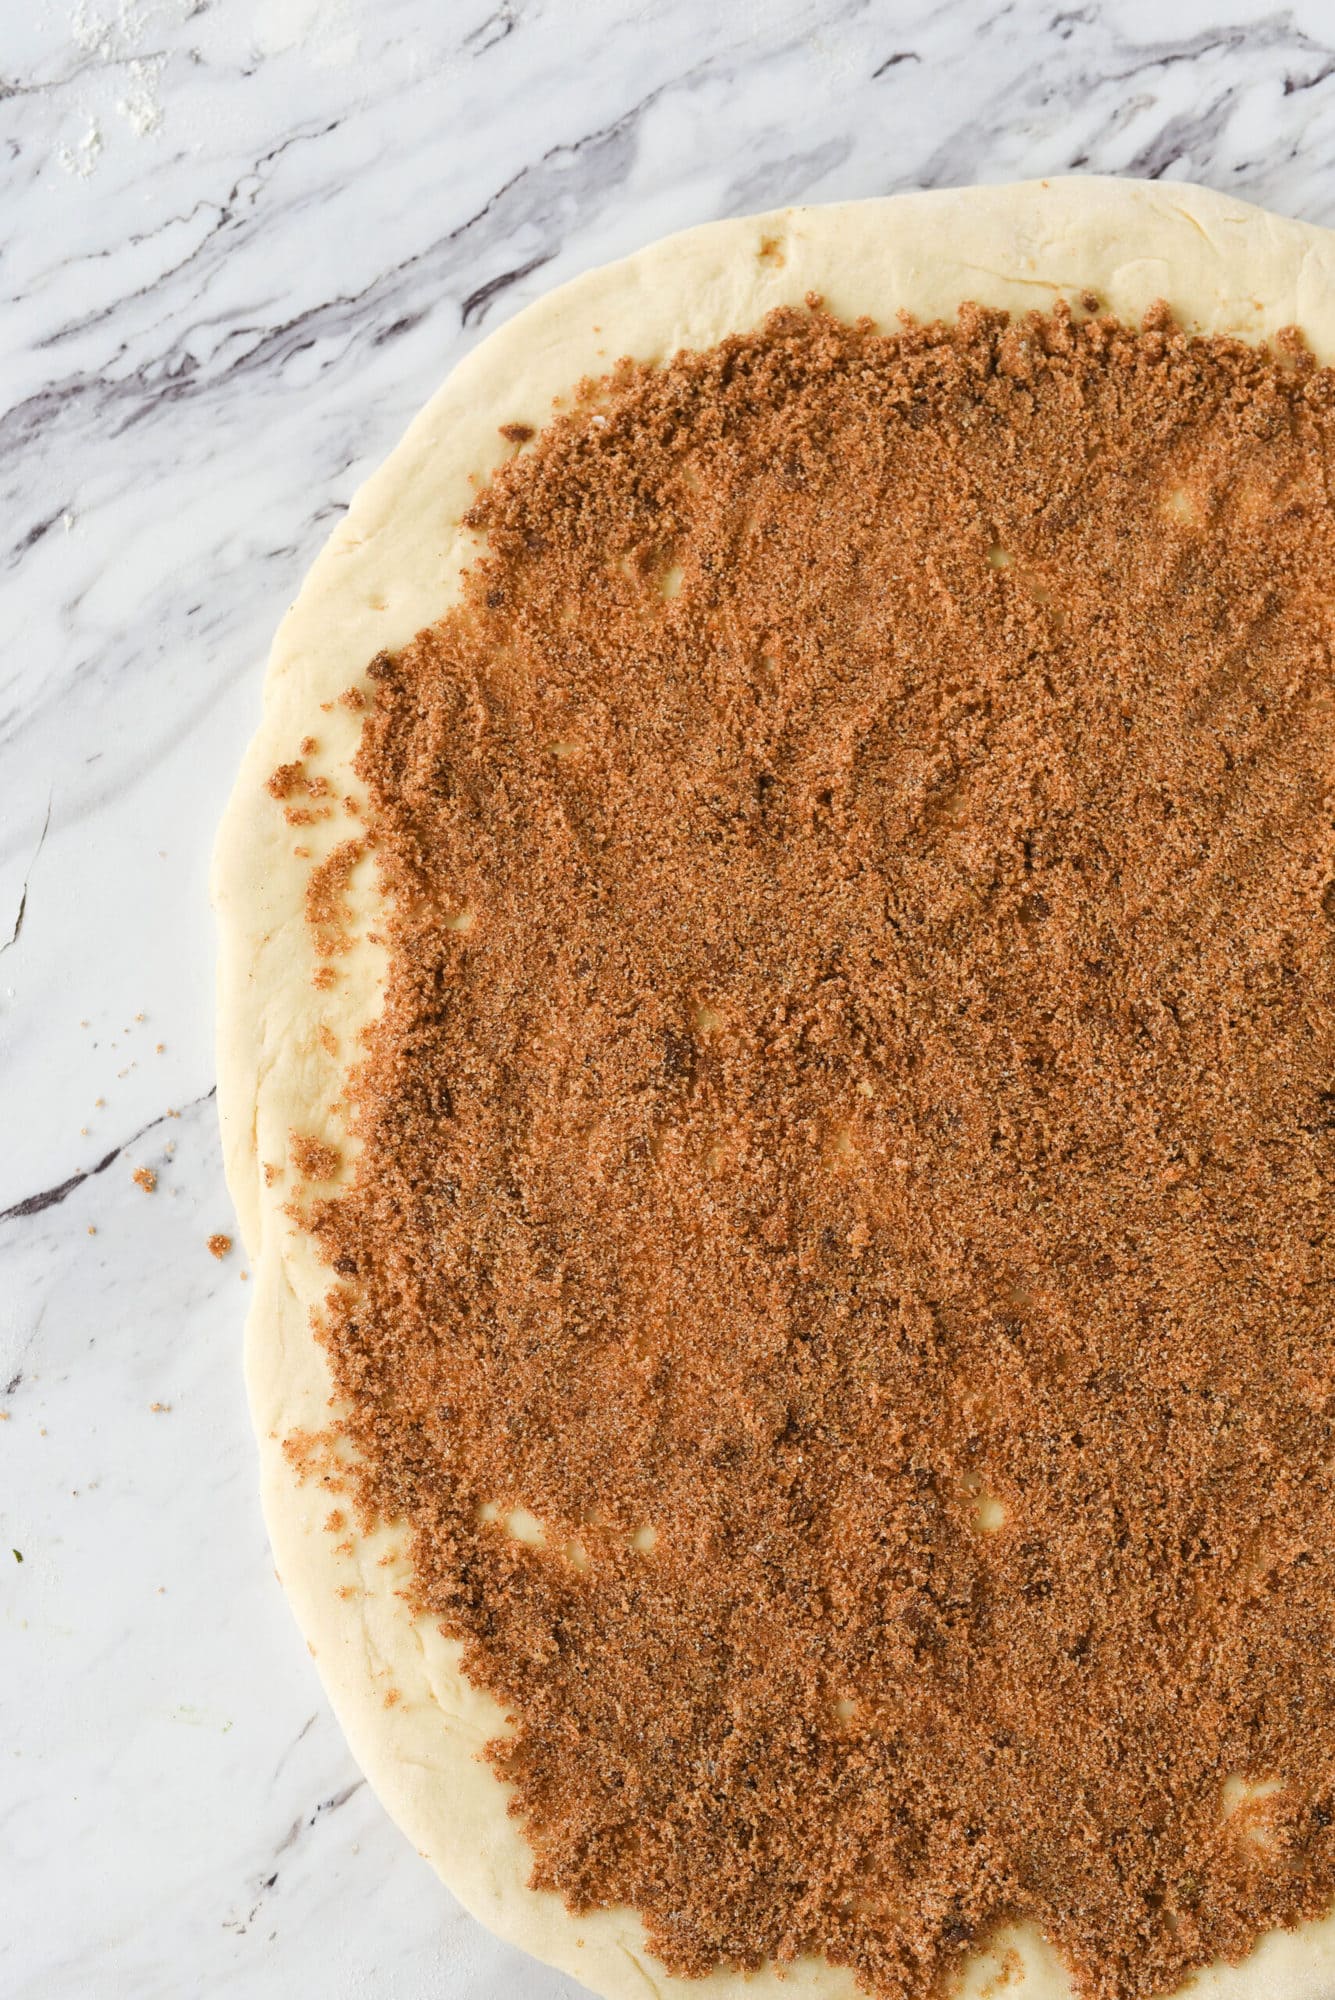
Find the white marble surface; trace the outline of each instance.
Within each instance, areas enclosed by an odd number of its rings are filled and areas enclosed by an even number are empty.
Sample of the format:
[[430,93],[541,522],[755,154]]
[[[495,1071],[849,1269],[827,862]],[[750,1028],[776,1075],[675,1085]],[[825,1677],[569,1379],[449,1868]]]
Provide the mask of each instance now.
[[[212,1262],[204,1237],[231,1226],[213,1120],[207,851],[231,773],[254,720],[267,638],[334,517],[449,366],[490,326],[550,284],[678,226],[779,203],[1084,169],[1199,179],[1312,220],[1335,223],[1335,16],[1329,6],[1008,0],[910,5],[851,0],[332,0],[10,0],[0,11],[3,656],[0,660],[0,946],[0,1083],[0,1713],[0,1991],[12,1996],[442,1996],[552,2000],[575,1989],[487,1939],[455,1906],[361,1785],[273,1579],[259,1516],[239,1371],[243,1259]],[[130,1181],[141,1163],[160,1176],[151,1197]]]

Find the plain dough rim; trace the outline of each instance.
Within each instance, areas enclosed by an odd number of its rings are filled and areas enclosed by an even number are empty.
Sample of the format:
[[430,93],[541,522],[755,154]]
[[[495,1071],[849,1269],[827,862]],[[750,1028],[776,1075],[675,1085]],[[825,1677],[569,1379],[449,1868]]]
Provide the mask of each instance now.
[[[848,1972],[808,1961],[786,1972],[677,1981],[647,1957],[639,1918],[621,1909],[575,1918],[556,1897],[527,1888],[528,1852],[500,1784],[476,1756],[501,1714],[457,1673],[454,1648],[402,1610],[392,1532],[357,1538],[341,1556],[323,1525],[330,1496],[298,1481],[280,1449],[279,1434],[324,1420],[329,1379],[307,1320],[326,1283],[306,1244],[281,1214],[287,1185],[265,1190],[259,1161],[283,1159],[289,1127],[332,1132],[338,1067],[321,1058],[315,1033],[321,1020],[348,1034],[374,1007],[377,961],[369,947],[346,959],[336,995],[316,993],[302,903],[307,873],[262,782],[308,732],[320,736],[324,769],[345,769],[357,726],[346,712],[318,715],[382,647],[400,645],[444,610],[467,543],[457,525],[480,475],[506,455],[496,430],[505,421],[546,422],[554,399],[627,353],[649,360],[710,343],[815,290],[841,315],[949,317],[964,298],[1019,311],[1092,290],[1104,308],[1133,319],[1161,296],[1193,328],[1259,340],[1297,323],[1322,362],[1335,361],[1335,232],[1284,219],[1201,188],[1085,177],[899,195],[846,204],[790,209],[691,229],[575,279],[507,321],[459,364],[350,504],[277,632],[265,677],[264,709],[219,830],[211,886],[218,923],[218,1094],[226,1173],[256,1280],[246,1334],[246,1381],[260,1450],[264,1512],[279,1572],[349,1744],[384,1806],[466,1906],[495,1932],[615,2000],[662,1993],[852,1995]],[[1311,2000],[1335,1993],[1335,1916],[1293,1932],[1270,1933],[1245,1963],[1198,1974],[1185,1990],[1235,2000]],[[1056,2000],[1070,1989],[1060,1969],[1033,1933],[1019,1939],[1028,1976],[1005,1990],[1018,2000]],[[964,1981],[971,1994],[987,1984],[985,1957]]]

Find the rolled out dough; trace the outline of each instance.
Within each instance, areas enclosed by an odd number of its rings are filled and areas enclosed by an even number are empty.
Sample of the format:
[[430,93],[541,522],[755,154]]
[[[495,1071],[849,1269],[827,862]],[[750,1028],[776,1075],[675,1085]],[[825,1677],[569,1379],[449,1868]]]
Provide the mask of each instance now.
[[[613,2000],[656,1994],[841,1997],[857,1991],[850,1974],[815,1961],[746,1978],[723,1971],[693,1983],[670,1978],[647,1954],[640,1922],[629,1909],[573,1917],[556,1896],[528,1889],[529,1854],[502,1787],[478,1753],[505,1720],[459,1673],[456,1649],[394,1596],[407,1574],[391,1527],[344,1541],[325,1530],[329,1493],[298,1479],[280,1448],[284,1436],[328,1422],[329,1376],[307,1318],[327,1287],[310,1243],[284,1216],[292,1175],[267,1183],[260,1164],[285,1162],[290,1129],[341,1138],[335,1106],[358,1026],[377,1011],[381,956],[365,941],[340,960],[333,990],[317,991],[304,899],[310,864],[291,851],[304,841],[317,859],[347,833],[322,824],[296,835],[264,791],[266,777],[314,735],[311,769],[332,776],[336,796],[359,789],[349,770],[359,731],[355,712],[320,709],[361,676],[375,652],[403,644],[450,605],[473,542],[459,524],[480,479],[507,453],[497,427],[516,420],[541,428],[582,375],[602,373],[624,354],[651,361],[710,344],[815,291],[837,315],[952,317],[963,299],[1018,312],[1094,291],[1102,307],[1131,320],[1161,297],[1190,328],[1260,340],[1296,323],[1321,362],[1335,361],[1335,235],[1192,187],[1078,178],[791,209],[695,228],[572,281],[497,329],[452,374],[356,498],[309,573],[272,644],[261,715],[219,833],[212,881],[220,938],[218,1048],[219,1102],[227,1174],[256,1281],[246,1335],[246,1376],[260,1450],[264,1509],[280,1574],[352,1750],[388,1811],[467,1907],[493,1930]],[[1335,1918],[1265,1938],[1247,1962],[1199,1974],[1187,1990],[1222,2000],[1314,2000],[1335,1995]],[[1070,1991],[1064,1971],[1036,1933],[1020,1929],[970,1964],[962,1993],[980,2000],[1013,1948],[1005,2000],[1059,2000]],[[364,862],[352,880],[352,904],[364,921],[375,890]],[[321,1042],[321,1025],[338,1037],[336,1055]]]

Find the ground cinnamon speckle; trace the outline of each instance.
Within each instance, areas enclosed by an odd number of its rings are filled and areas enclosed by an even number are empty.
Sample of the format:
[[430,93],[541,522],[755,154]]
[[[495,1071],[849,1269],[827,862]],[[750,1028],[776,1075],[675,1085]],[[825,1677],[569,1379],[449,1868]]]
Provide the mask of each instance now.
[[[1003,1916],[1032,1916],[1099,2000],[1143,2000],[1335,1896],[1335,1343],[1329,1222],[1335,1161],[1335,517],[1335,375],[1148,319],[1143,329],[964,311],[956,328],[881,333],[799,311],[655,372],[626,364],[499,473],[471,516],[488,541],[462,607],[395,656],[379,655],[358,768],[390,912],[387,999],[348,1090],[361,1147],[350,1186],[311,1211],[333,1278],[324,1333],[363,1505],[406,1528],[418,1597],[516,1722],[491,1759],[513,1786],[542,1886],[580,1909],[630,1902],[674,1973],[823,1952],[887,2000],[922,2000]],[[356,845],[313,877],[308,912],[326,951]]]
[[144,1165],[134,1170],[132,1177],[134,1184],[147,1193],[153,1193],[157,1186],[157,1174],[152,1170]]

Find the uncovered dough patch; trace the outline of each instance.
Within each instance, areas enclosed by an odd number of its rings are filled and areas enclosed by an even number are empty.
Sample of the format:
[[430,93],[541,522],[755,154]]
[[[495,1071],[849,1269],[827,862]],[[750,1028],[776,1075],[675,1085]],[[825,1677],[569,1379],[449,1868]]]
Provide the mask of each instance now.
[[[470,523],[486,541],[458,605],[360,682],[362,818],[311,878],[307,912],[328,981],[338,978],[346,883],[369,850],[383,895],[385,1005],[347,1082],[348,1171],[324,1130],[294,1130],[295,1211],[326,1259],[323,1339],[364,1516],[407,1525],[412,1597],[513,1720],[494,1748],[544,1887],[577,1911],[630,1905],[673,1974],[813,1957],[848,1966],[884,2000],[921,2000],[1004,1920],[1031,1919],[1091,1995],[1141,2000],[1335,1897],[1335,1428],[1328,1230],[1335,1137],[1334,381],[1290,338],[1270,350],[1183,334],[1162,310],[1128,330],[1092,300],[1021,320],[966,307],[955,324],[884,331],[806,307],[657,367],[622,366],[536,437],[522,424]],[[292,742],[264,810],[300,825],[336,808]]]

